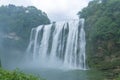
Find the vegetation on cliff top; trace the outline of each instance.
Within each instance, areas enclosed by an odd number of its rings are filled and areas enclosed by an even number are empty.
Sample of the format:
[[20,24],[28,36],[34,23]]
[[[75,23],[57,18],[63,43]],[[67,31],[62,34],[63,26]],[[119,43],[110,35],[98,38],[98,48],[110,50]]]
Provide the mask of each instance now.
[[105,71],[106,76],[108,76],[110,80],[111,79],[118,76],[120,72],[120,0],[94,0],[87,4],[89,5],[77,14],[79,14],[81,18],[85,18],[85,26],[87,43],[87,47],[88,63],[91,68],[96,68]]
[[1,6],[0,9],[0,35],[4,37],[1,38],[5,38],[4,39],[2,43],[2,47],[3,45],[4,47],[9,49],[13,48],[14,49],[18,49],[25,50],[28,44],[31,30],[34,27],[36,27],[43,24],[49,24],[50,22],[49,18],[48,18],[46,13],[41,11],[42,10],[39,10],[33,6],[23,7],[24,6],[19,6],[11,5],[11,4],[7,6]]

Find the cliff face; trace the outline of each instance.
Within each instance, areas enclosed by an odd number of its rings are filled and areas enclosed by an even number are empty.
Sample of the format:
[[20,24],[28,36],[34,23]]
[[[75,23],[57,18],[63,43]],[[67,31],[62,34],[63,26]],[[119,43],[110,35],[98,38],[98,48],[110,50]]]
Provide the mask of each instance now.
[[116,77],[120,72],[120,10],[120,0],[94,0],[90,2],[89,5],[80,12],[78,14],[81,16],[79,17],[85,18],[85,27],[86,33],[87,45],[86,50],[87,48],[87,61],[90,68],[94,68],[110,73],[105,75],[109,76],[109,78]]

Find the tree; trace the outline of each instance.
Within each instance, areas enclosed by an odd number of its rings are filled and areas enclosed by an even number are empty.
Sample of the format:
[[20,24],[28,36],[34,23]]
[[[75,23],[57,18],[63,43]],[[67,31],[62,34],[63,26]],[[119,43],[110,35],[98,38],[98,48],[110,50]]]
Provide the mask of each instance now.
[[[33,27],[37,27],[37,26],[45,24],[49,24],[50,22],[49,18],[48,18],[46,13],[41,11],[42,10],[39,10],[33,6],[23,7],[24,6],[19,6],[11,5],[11,4],[7,6],[1,6],[0,9],[0,33],[3,33],[8,36],[8,37],[13,37],[12,40],[10,38],[8,39],[9,38],[4,38],[2,45],[6,48],[10,49],[13,48],[18,49],[25,50],[28,44],[31,30]],[[16,39],[18,40],[15,40]]]

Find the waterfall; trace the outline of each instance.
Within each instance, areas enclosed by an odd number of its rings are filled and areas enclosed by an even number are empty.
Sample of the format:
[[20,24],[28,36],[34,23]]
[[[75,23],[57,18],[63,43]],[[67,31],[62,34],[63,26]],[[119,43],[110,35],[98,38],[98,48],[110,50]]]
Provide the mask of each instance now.
[[32,57],[30,57],[33,61],[37,61],[39,63],[37,63],[38,65],[41,64],[45,66],[49,66],[56,67],[58,66],[63,68],[72,69],[78,69],[85,70],[86,68],[86,62],[85,47],[86,43],[85,38],[84,23],[84,19],[79,19],[81,20],[73,20],[66,22],[68,21],[59,22],[48,25],[43,25],[36,27],[38,28],[33,28],[31,31],[30,41],[29,45],[27,49],[27,53]]

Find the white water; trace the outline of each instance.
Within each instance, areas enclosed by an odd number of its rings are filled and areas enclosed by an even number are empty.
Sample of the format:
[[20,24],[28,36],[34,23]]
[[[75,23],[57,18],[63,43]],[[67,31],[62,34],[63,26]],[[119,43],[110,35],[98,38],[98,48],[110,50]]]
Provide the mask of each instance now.
[[59,68],[74,69],[78,69],[85,70],[86,68],[86,62],[85,47],[86,43],[85,38],[84,23],[84,19],[80,19],[82,20],[74,20],[67,22],[61,22],[48,25],[40,26],[36,27],[38,28],[33,28],[31,31],[30,43],[29,44],[27,51],[31,57],[29,58],[32,58],[33,63],[38,63],[34,65],[36,65],[45,66],[55,68]]

